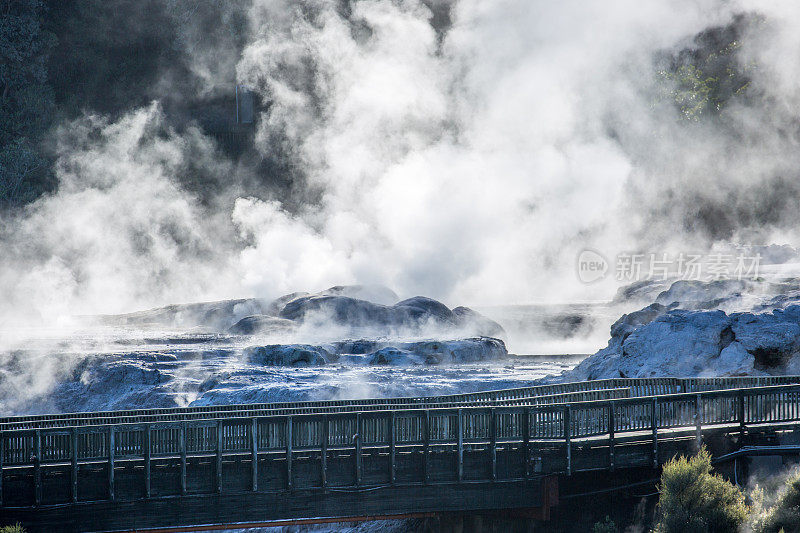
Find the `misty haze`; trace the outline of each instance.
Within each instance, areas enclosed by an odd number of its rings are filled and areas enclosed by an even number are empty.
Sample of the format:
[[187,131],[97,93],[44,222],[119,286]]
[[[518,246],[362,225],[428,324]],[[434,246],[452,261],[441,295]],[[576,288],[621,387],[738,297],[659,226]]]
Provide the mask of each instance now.
[[800,4],[786,0],[606,0],[0,0],[0,533],[51,531],[580,531],[607,532],[800,531],[800,238]]

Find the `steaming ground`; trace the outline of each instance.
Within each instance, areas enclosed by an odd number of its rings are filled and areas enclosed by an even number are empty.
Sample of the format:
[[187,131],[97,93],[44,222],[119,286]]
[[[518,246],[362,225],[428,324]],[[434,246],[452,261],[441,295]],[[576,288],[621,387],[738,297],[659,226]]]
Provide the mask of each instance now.
[[246,343],[234,336],[123,330],[85,331],[70,336],[31,340],[26,349],[2,353],[3,358],[19,358],[30,361],[44,373],[51,365],[62,364],[73,369],[54,376],[49,387],[41,387],[34,398],[16,404],[14,397],[24,396],[36,374],[15,378],[6,376],[2,394],[11,413],[63,412],[175,406],[378,397],[435,395],[524,386],[547,375],[574,367],[574,360],[514,356],[498,361],[437,366],[372,366],[347,362],[307,368],[272,367],[246,362],[241,356]]
[[[271,366],[249,361],[242,355],[245,348],[259,343],[251,337],[217,333],[200,333],[183,329],[161,330],[126,327],[95,326],[66,333],[62,330],[14,330],[13,334],[22,338],[0,351],[0,402],[6,414],[88,411],[138,408],[354,398],[435,395],[527,386],[540,379],[573,368],[581,356],[512,354],[497,360],[433,365],[369,365],[362,356],[342,357],[335,363],[312,367]],[[8,338],[11,332],[0,330],[0,337]],[[552,337],[546,344],[551,348],[557,344]],[[574,347],[574,341],[565,341],[565,346]],[[530,309],[540,317],[541,308]]]

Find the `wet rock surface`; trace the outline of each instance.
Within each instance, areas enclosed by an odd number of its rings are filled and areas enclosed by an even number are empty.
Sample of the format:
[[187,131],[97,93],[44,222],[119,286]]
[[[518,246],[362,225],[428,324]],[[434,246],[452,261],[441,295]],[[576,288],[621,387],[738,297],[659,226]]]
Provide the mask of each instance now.
[[503,341],[481,337],[444,341],[403,341],[383,339],[354,339],[318,344],[248,345],[249,337],[202,334],[198,335],[114,330],[101,338],[97,333],[29,343],[28,351],[0,352],[0,406],[8,414],[92,411],[119,409],[374,397],[434,395],[525,386],[543,377],[572,367],[574,363],[522,358],[507,355]]
[[[608,346],[588,358],[561,378],[567,380],[624,377],[675,376],[725,376],[797,373],[800,369],[800,305],[791,296],[795,280],[783,280],[777,284],[781,290],[788,290],[780,298],[771,294],[777,283],[731,280],[704,283],[680,281],[658,294],[655,302],[637,311],[624,315],[612,325]],[[735,304],[739,307],[750,307],[750,311],[725,311],[714,308],[730,306]]]
[[445,333],[449,336],[485,336],[504,337],[505,332],[498,323],[467,307],[457,307],[452,310],[442,303],[430,298],[418,296],[400,301],[398,297],[390,288],[374,285],[353,285],[349,286],[335,286],[315,294],[297,292],[279,297],[271,301],[254,298],[214,302],[173,305],[130,314],[95,317],[95,321],[105,325],[120,326],[149,326],[199,328],[209,331],[239,335],[265,335],[278,336],[292,333],[299,328],[309,331],[325,331],[335,327],[340,335],[352,334],[377,337],[384,336],[402,336]]

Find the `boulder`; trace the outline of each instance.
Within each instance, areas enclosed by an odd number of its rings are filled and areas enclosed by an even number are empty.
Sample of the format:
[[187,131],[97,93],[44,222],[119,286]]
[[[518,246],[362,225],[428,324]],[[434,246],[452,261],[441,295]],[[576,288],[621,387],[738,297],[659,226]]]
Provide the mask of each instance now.
[[406,314],[413,320],[419,321],[432,319],[441,323],[455,325],[455,315],[447,306],[433,299],[421,296],[417,296],[401,301],[394,305],[394,309]]
[[243,335],[262,334],[278,334],[289,333],[295,330],[297,324],[290,320],[267,315],[252,315],[242,319],[228,329],[228,333]]
[[458,328],[469,332],[474,335],[493,337],[505,337],[506,333],[501,325],[468,307],[459,306],[452,310],[453,315]]
[[364,300],[383,305],[390,305],[398,301],[399,297],[394,291],[382,285],[374,284],[367,284],[363,285],[353,285],[335,286],[320,292],[316,295],[323,296],[344,296],[357,299]]
[[434,364],[442,362],[467,363],[489,360],[494,360],[506,356],[508,352],[502,340],[488,337],[479,337],[459,340],[439,341],[425,341],[400,344],[400,348],[411,353],[424,357],[428,364]]
[[421,365],[427,363],[426,359],[410,351],[400,349],[393,347],[386,347],[374,352],[369,359],[369,365],[391,365],[396,366]]
[[324,324],[328,323],[358,327],[362,327],[374,324],[385,325],[391,322],[389,308],[382,305],[343,296],[310,296],[296,299],[288,303],[281,311],[279,317],[294,321]]
[[336,361],[338,357],[319,346],[296,344],[283,345],[254,346],[245,348],[243,353],[246,360],[252,363],[273,366],[321,366]]

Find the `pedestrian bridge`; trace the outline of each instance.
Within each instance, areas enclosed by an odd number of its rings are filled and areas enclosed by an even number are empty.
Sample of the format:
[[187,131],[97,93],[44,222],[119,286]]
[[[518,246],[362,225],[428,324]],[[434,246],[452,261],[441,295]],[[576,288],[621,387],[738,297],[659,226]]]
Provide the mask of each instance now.
[[503,510],[545,520],[558,502],[559,484],[579,473],[656,468],[678,453],[690,453],[704,440],[713,439],[720,452],[734,458],[781,442],[773,436],[793,431],[800,421],[800,376],[777,377],[612,379],[433,397],[344,400],[136,410],[0,418],[0,525],[20,522],[30,531],[185,531],[254,526],[421,516]]

